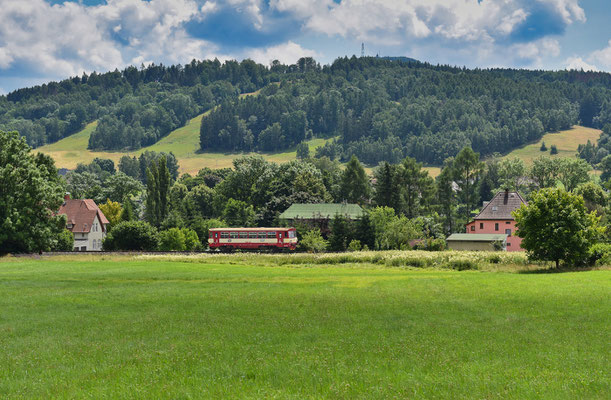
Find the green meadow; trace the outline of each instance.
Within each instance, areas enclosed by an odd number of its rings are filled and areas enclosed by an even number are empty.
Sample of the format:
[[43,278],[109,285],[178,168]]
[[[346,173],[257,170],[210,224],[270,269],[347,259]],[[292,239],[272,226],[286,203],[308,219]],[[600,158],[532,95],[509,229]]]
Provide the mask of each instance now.
[[376,257],[242,255],[166,257],[100,256],[63,256],[34,258],[3,258],[0,266],[0,399],[92,398],[162,398],[181,399],[212,398],[441,398],[445,399],[608,398],[610,383],[611,272],[607,269],[549,274],[546,265],[528,265],[523,259],[482,256],[476,270],[461,271],[439,267],[414,268],[409,261],[387,262],[383,260],[409,260],[410,255],[395,253]]

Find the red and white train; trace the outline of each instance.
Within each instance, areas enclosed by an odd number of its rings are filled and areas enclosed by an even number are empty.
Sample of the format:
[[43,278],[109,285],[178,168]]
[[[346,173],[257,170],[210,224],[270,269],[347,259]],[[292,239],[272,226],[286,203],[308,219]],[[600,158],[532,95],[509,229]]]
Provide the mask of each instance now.
[[259,250],[295,250],[297,243],[296,228],[214,228],[209,230],[209,246],[211,250],[231,251],[236,249]]

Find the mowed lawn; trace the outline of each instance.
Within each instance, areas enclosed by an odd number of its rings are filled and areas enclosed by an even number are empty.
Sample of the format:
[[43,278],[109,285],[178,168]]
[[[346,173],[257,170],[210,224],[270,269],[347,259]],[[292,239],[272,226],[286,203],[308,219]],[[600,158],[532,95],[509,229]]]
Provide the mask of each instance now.
[[560,273],[514,273],[390,268],[363,265],[325,266],[259,266],[110,258],[97,261],[93,258],[5,259],[0,264],[0,398],[254,398],[491,398],[498,399],[549,398],[560,399],[608,398],[610,387],[611,272],[607,270]]

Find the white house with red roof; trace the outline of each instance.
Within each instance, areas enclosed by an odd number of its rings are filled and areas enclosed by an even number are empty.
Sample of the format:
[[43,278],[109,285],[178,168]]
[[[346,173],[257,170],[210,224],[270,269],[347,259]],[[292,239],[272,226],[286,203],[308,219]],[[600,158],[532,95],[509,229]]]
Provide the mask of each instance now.
[[102,242],[107,232],[109,222],[97,205],[92,199],[71,199],[68,193],[64,198],[64,202],[57,213],[67,215],[67,223],[66,228],[74,234],[74,251],[102,251]]

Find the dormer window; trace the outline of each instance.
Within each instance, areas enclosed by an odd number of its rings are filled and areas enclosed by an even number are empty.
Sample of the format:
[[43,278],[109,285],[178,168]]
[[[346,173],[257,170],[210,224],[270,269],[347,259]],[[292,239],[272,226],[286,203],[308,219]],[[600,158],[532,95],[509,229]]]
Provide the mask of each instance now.
[[497,206],[493,206],[492,209],[493,212],[498,211],[498,207]]

